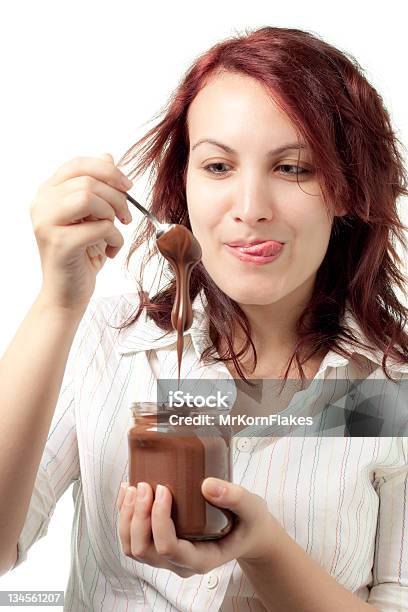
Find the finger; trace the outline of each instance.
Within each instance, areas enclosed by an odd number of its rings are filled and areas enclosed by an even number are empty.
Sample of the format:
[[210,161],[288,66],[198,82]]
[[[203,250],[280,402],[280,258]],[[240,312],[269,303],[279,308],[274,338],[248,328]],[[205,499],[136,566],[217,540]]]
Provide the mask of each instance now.
[[[53,206],[52,210],[62,224],[69,223],[68,217],[75,215],[75,220],[86,217],[91,214],[100,218],[108,218],[112,220],[115,216],[124,223],[128,218],[131,222],[132,217],[128,207],[126,197],[123,193],[108,185],[91,177],[77,177],[64,182],[57,188],[58,192],[62,194],[62,199],[61,206]],[[64,203],[66,203],[65,210],[63,208]],[[92,206],[92,210],[88,209]]]
[[54,228],[55,240],[55,247],[65,252],[69,247],[69,251],[88,247],[94,245],[103,240],[107,243],[106,254],[109,257],[114,257],[124,244],[124,239],[122,235],[112,222],[107,220],[101,220],[97,221],[89,221],[77,224]]
[[[113,156],[109,153],[104,153],[96,156],[96,157],[100,158],[105,159],[112,163],[118,168],[120,167],[116,164],[115,164]],[[127,176],[126,178],[128,178]]]
[[185,568],[190,572],[192,568],[195,573],[205,573],[222,562],[218,543],[193,543],[187,540],[177,538],[174,522],[171,518],[171,512],[172,498],[171,493],[168,488],[161,485],[158,485],[151,515],[152,531],[153,538],[156,551],[159,555],[178,567]]
[[152,533],[155,546],[157,553],[163,557],[171,559],[176,550],[178,540],[173,520],[171,518],[172,495],[168,488],[162,485],[157,485],[155,493],[155,499],[153,505],[151,516]]
[[109,153],[104,153],[102,154],[96,156],[96,157],[108,160],[109,161],[114,164],[114,160],[113,156]]
[[134,510],[134,503],[136,495],[136,488],[132,486],[127,488],[119,515],[119,524],[118,528],[122,549],[124,554],[129,556],[132,555],[131,544],[131,535],[130,526]]
[[122,191],[129,190],[133,183],[109,160],[105,157],[76,157],[62,165],[43,185],[55,186],[71,178],[82,176],[91,176],[112,186]]
[[116,507],[120,511],[122,506],[128,484],[127,482],[122,482],[120,486],[120,487],[118,495]]
[[151,520],[150,516],[153,499],[153,492],[151,487],[146,483],[142,482],[137,485],[135,507],[130,527],[131,535],[131,544],[132,554],[137,557],[142,557],[147,551],[152,542],[151,531]]
[[174,523],[171,517],[172,497],[170,490],[166,487],[159,484],[156,488],[155,498],[152,509],[151,515],[152,533],[155,546],[157,553],[162,556],[182,567],[192,567],[190,561],[194,552],[194,545],[190,542],[186,540],[178,539]]
[[64,226],[77,223],[87,220],[108,220],[113,223],[116,217],[114,209],[102,198],[94,194],[81,191],[77,191],[63,197],[59,206],[51,208],[52,214],[48,214],[49,221],[54,225]]
[[266,503],[264,499],[259,496],[249,492],[244,487],[219,479],[211,477],[204,480],[202,484],[202,492],[208,501],[221,508],[229,509],[242,519],[249,522],[258,520],[261,515],[264,516]]
[[101,157],[99,158],[107,160],[115,165],[122,173],[126,178],[126,179],[130,181],[130,187],[128,187],[128,189],[133,186],[133,181],[124,173],[120,170],[119,165],[115,164],[113,156],[109,153],[105,153],[103,154],[98,155],[95,157]]

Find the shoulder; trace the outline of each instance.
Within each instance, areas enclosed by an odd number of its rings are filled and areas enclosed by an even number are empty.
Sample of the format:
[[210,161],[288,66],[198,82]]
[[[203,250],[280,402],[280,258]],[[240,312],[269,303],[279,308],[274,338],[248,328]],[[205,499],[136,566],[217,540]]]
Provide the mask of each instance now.
[[137,311],[140,302],[138,292],[127,292],[106,296],[96,296],[91,298],[83,318],[89,324],[96,324],[107,323],[111,325],[120,325],[130,316]]
[[75,340],[75,344],[80,345],[86,350],[97,345],[102,348],[107,345],[115,344],[120,331],[119,327],[123,326],[137,311],[140,302],[138,292],[128,292],[106,296],[93,296],[90,301],[79,325]]
[[[363,332],[354,314],[349,307],[347,309],[344,321],[348,329],[351,330],[357,342],[341,341],[339,344],[353,355],[353,359],[357,361],[366,358],[378,369],[378,365],[381,369],[384,356],[384,352],[379,348],[374,346]],[[408,361],[397,360],[395,356],[389,355],[386,361],[386,366],[389,371],[400,375],[401,379],[408,379]],[[405,333],[408,333],[408,324],[404,329]],[[401,348],[397,343],[394,347],[400,350]]]

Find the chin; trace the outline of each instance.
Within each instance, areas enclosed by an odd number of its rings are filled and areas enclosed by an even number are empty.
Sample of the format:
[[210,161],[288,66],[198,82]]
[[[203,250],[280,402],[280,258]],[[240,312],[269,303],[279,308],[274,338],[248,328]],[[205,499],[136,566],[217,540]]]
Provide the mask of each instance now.
[[249,296],[238,296],[230,298],[237,303],[244,306],[267,306],[279,301],[280,298],[276,297],[261,297],[257,298],[255,295]]
[[231,287],[226,284],[219,284],[217,283],[220,289],[229,297],[237,303],[243,305],[266,306],[274,303],[280,300],[283,296],[281,292],[270,292],[266,293],[259,290],[259,282],[257,288],[251,288],[250,286],[240,287],[235,286]]

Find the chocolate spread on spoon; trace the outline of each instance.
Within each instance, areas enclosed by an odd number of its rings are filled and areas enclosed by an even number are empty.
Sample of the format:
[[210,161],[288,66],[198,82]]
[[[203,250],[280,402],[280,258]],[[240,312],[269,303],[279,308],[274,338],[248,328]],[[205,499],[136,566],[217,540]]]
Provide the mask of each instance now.
[[190,230],[184,226],[176,223],[172,228],[160,236],[156,241],[157,247],[160,252],[170,263],[176,275],[176,296],[172,311],[171,318],[173,329],[177,330],[178,379],[180,383],[180,373],[183,348],[183,335],[184,331],[190,328],[193,320],[193,315],[189,289],[190,278],[192,270],[196,264],[200,261],[202,254],[200,245]]

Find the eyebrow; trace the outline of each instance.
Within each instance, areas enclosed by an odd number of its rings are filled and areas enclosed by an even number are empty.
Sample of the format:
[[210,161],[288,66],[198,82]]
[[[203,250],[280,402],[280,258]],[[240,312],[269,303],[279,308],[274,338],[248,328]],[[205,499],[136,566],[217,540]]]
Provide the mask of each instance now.
[[[290,150],[303,150],[308,149],[306,144],[295,142],[297,143],[288,143],[274,149],[270,150],[267,154],[269,156],[273,155],[277,155]],[[193,145],[192,150],[193,151],[200,145],[204,143],[208,143],[220,148],[224,150],[230,154],[237,154],[237,151],[230,147],[216,140],[212,139],[204,138],[199,140]]]

